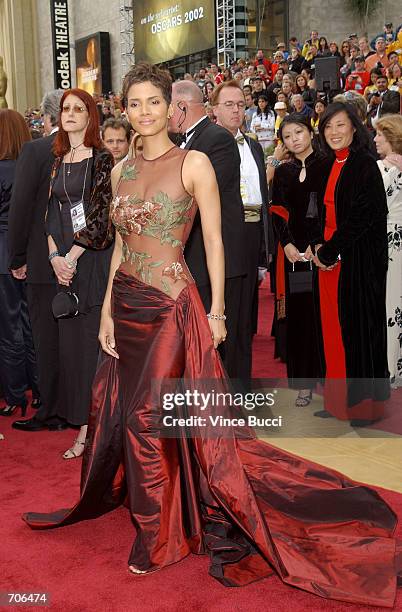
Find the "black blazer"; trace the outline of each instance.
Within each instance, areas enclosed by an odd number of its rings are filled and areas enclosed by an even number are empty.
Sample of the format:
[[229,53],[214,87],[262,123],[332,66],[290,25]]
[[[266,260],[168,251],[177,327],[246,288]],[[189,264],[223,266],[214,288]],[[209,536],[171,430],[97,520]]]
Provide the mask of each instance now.
[[[199,151],[205,153],[210,160],[215,171],[218,184],[221,204],[222,226],[222,236],[225,252],[225,278],[232,278],[246,274],[245,240],[244,229],[244,211],[240,191],[240,157],[235,139],[227,130],[214,124],[206,117],[196,128],[185,148]],[[204,286],[209,284],[209,280],[199,212],[197,212],[191,232],[184,253],[187,264],[198,286]]]
[[52,166],[55,158],[52,152],[52,147],[55,134],[50,136],[25,143],[19,156],[17,162],[10,206],[8,225],[9,253],[9,269],[16,269],[27,264],[27,282],[32,283],[56,283],[51,266],[48,263],[48,246],[45,231],[45,216],[48,203],[50,179]]
[[260,143],[246,135],[244,135],[247,142],[251,150],[253,156],[258,168],[259,174],[260,189],[262,197],[262,215],[266,264],[268,266],[272,259],[272,255],[274,252],[274,237],[271,217],[268,213],[269,197],[265,163],[264,153]]

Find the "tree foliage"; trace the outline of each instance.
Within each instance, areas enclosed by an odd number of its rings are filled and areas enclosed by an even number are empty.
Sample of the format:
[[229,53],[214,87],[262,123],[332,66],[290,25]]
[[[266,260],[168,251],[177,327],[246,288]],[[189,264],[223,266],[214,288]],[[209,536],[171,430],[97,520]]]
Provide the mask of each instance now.
[[359,20],[363,29],[367,34],[367,29],[368,23],[370,19],[381,5],[383,0],[346,0],[347,6],[350,12],[356,16]]

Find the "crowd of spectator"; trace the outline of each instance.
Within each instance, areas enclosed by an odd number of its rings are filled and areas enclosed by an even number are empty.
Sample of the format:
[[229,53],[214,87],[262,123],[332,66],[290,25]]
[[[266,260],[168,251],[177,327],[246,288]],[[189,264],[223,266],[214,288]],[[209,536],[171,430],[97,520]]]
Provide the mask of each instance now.
[[[197,125],[208,117],[220,129],[219,138],[224,140],[229,129],[240,148],[246,135],[248,148],[254,156],[254,186],[259,180],[259,189],[249,191],[250,202],[240,193],[246,212],[253,212],[248,232],[256,230],[255,221],[264,226],[266,245],[269,241],[268,221],[253,210],[257,204],[266,214],[268,206],[268,186],[272,184],[275,171],[281,163],[294,158],[302,165],[297,170],[295,181],[298,202],[302,174],[306,172],[305,159],[297,155],[283,139],[283,127],[305,134],[306,150],[310,154],[311,138],[322,147],[324,123],[328,118],[328,102],[340,104],[339,108],[352,105],[357,114],[352,118],[373,136],[366,141],[370,156],[384,157],[378,147],[378,139],[384,131],[382,120],[390,114],[396,131],[400,130],[402,81],[402,27],[394,32],[390,24],[385,24],[383,33],[370,40],[353,34],[339,44],[313,31],[303,44],[293,36],[287,45],[279,43],[275,52],[269,55],[260,48],[253,59],[239,58],[226,68],[212,63],[193,74],[187,74],[173,84],[173,100],[174,116],[169,123],[172,138],[180,146],[187,145]],[[106,147],[112,155],[115,165],[128,156],[131,147],[134,157],[141,142],[128,121],[121,94],[93,95],[77,90],[88,98],[84,108],[92,107],[94,129],[98,148]],[[24,139],[42,139],[42,135],[54,135],[60,127],[60,101],[63,91],[57,90],[45,96],[41,109],[28,109],[22,122],[24,128],[29,127]],[[317,57],[339,57],[339,87],[331,92],[319,90],[315,76]],[[393,171],[395,200],[399,204],[402,165],[400,145],[393,145],[388,154],[389,160],[381,170],[386,184]],[[17,398],[15,393],[2,414],[9,417],[19,405],[25,409],[26,400]],[[62,112],[86,114],[80,101],[63,107]],[[398,372],[392,371],[391,380],[402,380],[402,359],[391,357],[392,364],[398,363]],[[305,388],[298,401],[311,402],[311,389]],[[240,167],[241,180],[249,180],[247,167],[242,163]],[[393,230],[400,242],[402,234],[398,223]],[[43,191],[43,203],[47,206],[48,186]],[[394,318],[395,304],[399,299],[394,298],[390,312]],[[25,278],[26,271],[15,277],[18,281]],[[258,251],[255,258],[255,275],[258,269]],[[72,146],[73,155],[82,144]],[[50,145],[45,158],[50,163]],[[229,330],[228,347],[234,334]],[[43,174],[48,177],[50,169],[46,166]],[[251,348],[252,330],[247,341]],[[236,150],[240,161],[243,150]],[[8,163],[10,154],[6,152],[4,158]],[[8,204],[4,208],[4,215],[8,214]],[[263,264],[271,263],[268,255]],[[232,187],[239,181],[235,177]],[[387,195],[392,191],[388,184]],[[311,202],[306,198],[307,209]],[[28,428],[23,421],[21,428]],[[225,177],[229,171],[225,165]],[[78,456],[76,448],[72,456]],[[45,324],[48,335],[50,327]],[[25,196],[21,200],[25,207]]]
[[[227,67],[211,63],[192,74],[186,73],[183,78],[196,83],[202,89],[207,116],[216,121],[210,100],[214,90],[219,84],[233,79],[241,85],[246,99],[245,130],[259,141],[267,154],[271,153],[277,143],[277,135],[281,120],[286,114],[294,111],[304,114],[310,119],[314,131],[318,133],[319,118],[328,103],[327,93],[318,89],[315,78],[315,58],[332,56],[339,57],[339,90],[331,93],[343,94],[358,107],[369,129],[373,130],[378,119],[385,113],[401,113],[402,75],[402,31],[401,26],[394,30],[391,23],[386,23],[383,31],[369,41],[367,37],[355,34],[340,42],[319,34],[316,30],[312,30],[307,40],[301,42],[295,37],[290,37],[288,45],[280,41],[272,54],[266,54],[262,49],[258,50],[254,58],[241,58],[234,61]],[[109,118],[120,119],[124,114],[121,95],[111,93],[104,95],[94,94],[101,125]],[[44,133],[40,109],[27,109],[25,116],[33,138],[41,137]]]

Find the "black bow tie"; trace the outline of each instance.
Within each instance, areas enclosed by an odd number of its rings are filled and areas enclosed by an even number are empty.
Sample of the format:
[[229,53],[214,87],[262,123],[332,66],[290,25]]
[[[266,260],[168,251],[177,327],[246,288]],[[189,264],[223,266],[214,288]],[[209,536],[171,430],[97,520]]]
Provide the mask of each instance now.
[[196,128],[195,127],[189,130],[188,130],[184,133],[178,133],[170,134],[171,141],[172,139],[176,145],[179,146],[184,143],[186,143],[193,134],[194,133]]

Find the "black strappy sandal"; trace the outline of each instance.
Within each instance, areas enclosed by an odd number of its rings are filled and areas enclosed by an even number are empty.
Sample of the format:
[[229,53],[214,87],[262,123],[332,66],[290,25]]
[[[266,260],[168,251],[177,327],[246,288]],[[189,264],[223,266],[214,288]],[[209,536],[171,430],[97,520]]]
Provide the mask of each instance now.
[[311,403],[312,399],[312,391],[310,390],[307,395],[299,395],[296,400],[295,402],[295,406],[298,407],[305,407],[309,405]]

